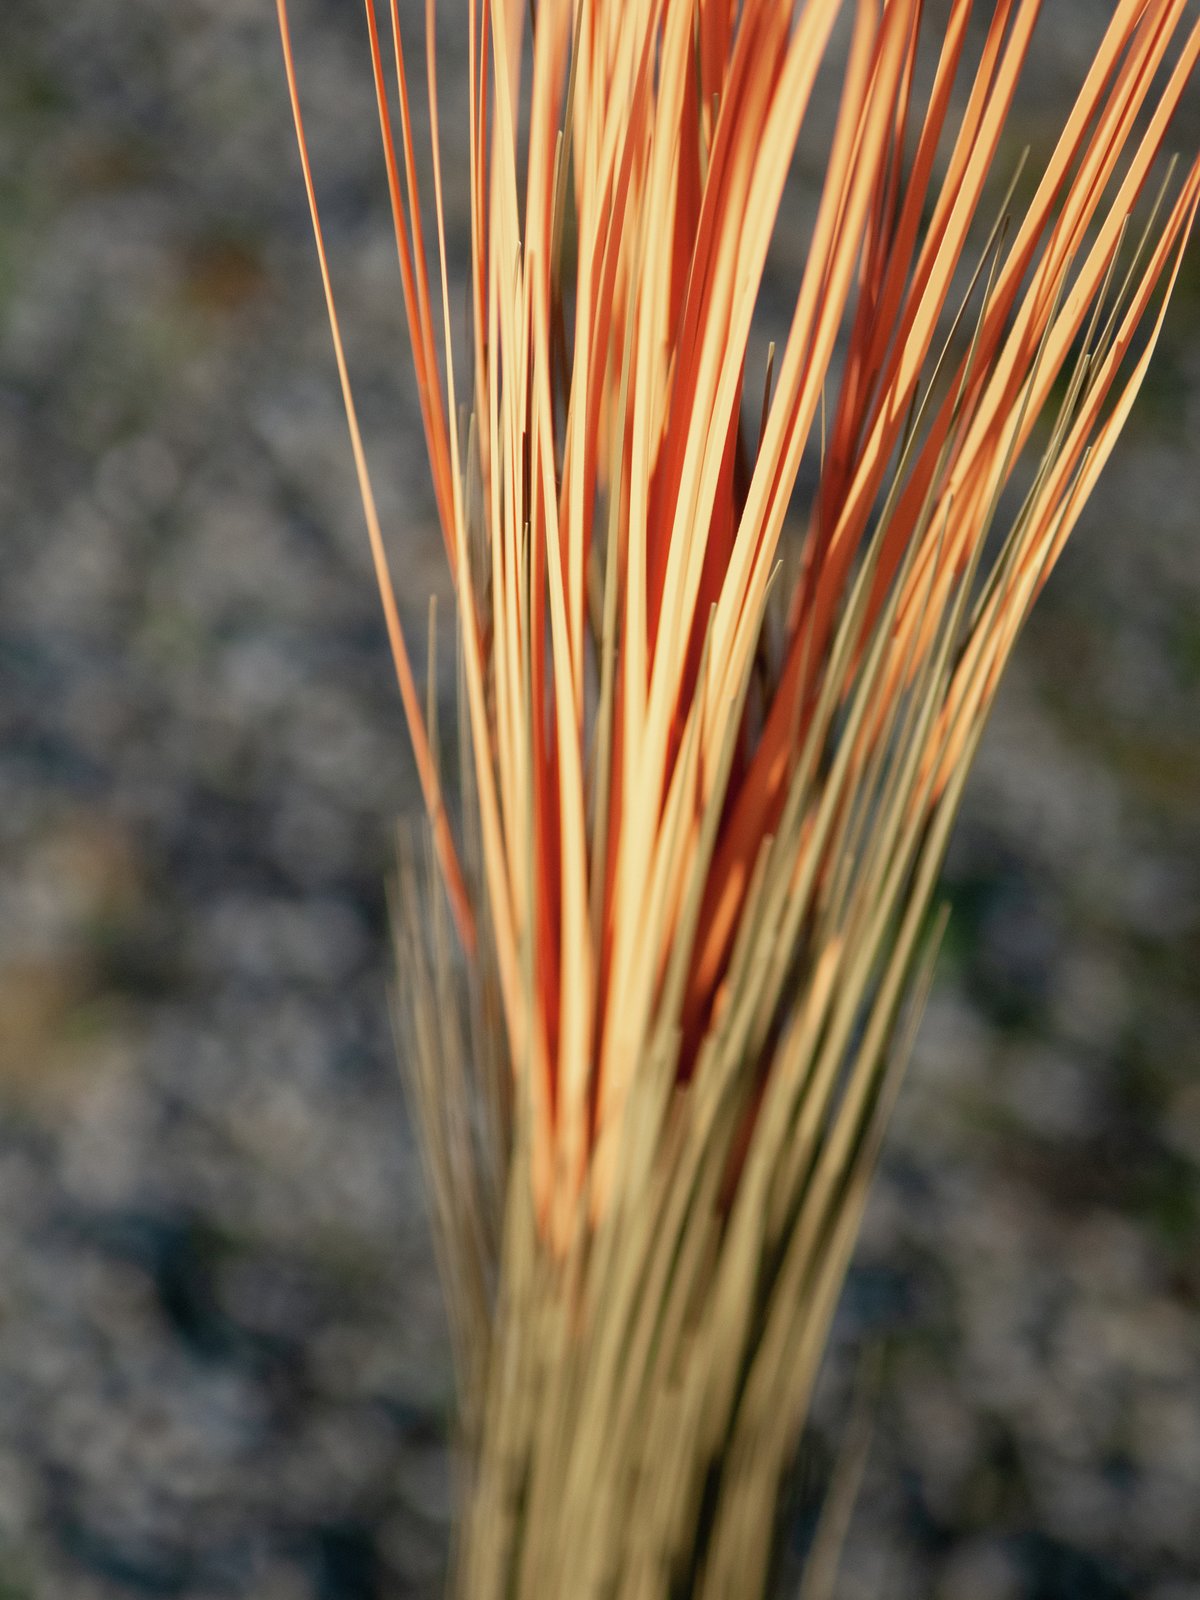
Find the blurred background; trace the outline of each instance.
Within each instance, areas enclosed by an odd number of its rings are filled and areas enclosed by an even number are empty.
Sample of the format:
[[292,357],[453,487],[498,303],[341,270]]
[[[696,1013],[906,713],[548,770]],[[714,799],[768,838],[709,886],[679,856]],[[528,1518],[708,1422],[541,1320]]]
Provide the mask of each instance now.
[[[0,1600],[374,1600],[439,1594],[449,1541],[449,1363],[416,1156],[391,1045],[385,892],[395,820],[419,803],[362,532],[270,7],[261,0],[92,0],[87,6],[4,0],[0,44]],[[949,943],[845,1299],[801,1477],[801,1498],[820,1492],[863,1340],[883,1351],[875,1434],[838,1592],[846,1600],[1197,1600],[1200,1595],[1200,320],[1200,255],[1192,251],[1148,386],[1108,476],[1024,638],[977,767],[949,866]],[[360,7],[294,0],[302,87],[376,485],[416,639],[430,591],[448,598],[411,384]],[[1052,0],[1036,40],[1018,131],[1044,153],[1109,7]],[[447,171],[462,147],[463,29],[447,6],[443,58]],[[464,196],[450,193],[452,252],[464,259]],[[1194,102],[1175,138],[1190,155],[1200,127]]]

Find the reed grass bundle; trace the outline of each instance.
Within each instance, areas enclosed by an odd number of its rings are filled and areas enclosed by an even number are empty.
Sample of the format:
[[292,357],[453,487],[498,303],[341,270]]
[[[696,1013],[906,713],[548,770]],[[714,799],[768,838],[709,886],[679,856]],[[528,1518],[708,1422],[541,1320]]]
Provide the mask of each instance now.
[[[418,395],[458,614],[461,756],[455,826],[441,769],[431,642],[428,706],[421,708],[359,433],[305,137],[284,0],[278,2],[289,84],[368,532],[429,817],[428,850],[409,849],[396,911],[408,1063],[422,1128],[461,1390],[465,1502],[453,1583],[469,1600],[755,1597],[769,1582],[780,1485],[794,1452],[937,947],[937,876],[972,759],[1010,652],[1118,438],[1147,370],[1200,196],[1200,160],[1159,180],[1164,139],[1200,54],[1186,0],[1118,0],[1044,171],[1012,162],[1009,116],[1041,7],[1038,0],[946,0],[535,0],[466,0],[469,94],[470,348],[454,361],[440,148],[435,4],[425,7],[425,73],[432,137],[432,213],[420,195],[409,72],[395,0],[383,26],[366,0],[366,29]],[[763,356],[756,343],[768,255],[820,74],[839,74],[837,106],[786,335]]]

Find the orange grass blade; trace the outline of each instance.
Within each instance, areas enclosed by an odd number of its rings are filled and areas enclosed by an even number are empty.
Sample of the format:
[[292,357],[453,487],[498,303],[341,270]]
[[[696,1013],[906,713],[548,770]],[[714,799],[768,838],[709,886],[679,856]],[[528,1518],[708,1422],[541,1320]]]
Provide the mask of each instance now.
[[460,937],[468,951],[475,945],[474,919],[445,810],[437,769],[430,750],[391,577],[352,393],[321,224],[301,111],[285,0],[276,0],[289,93],[346,416],[377,582],[379,587],[392,653],[421,783]]

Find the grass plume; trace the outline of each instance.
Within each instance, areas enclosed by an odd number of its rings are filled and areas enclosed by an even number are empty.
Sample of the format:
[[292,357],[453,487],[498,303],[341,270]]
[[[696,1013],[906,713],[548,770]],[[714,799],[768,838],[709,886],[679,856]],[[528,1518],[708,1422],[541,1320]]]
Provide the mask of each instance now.
[[[422,1124],[462,1389],[467,1487],[456,1581],[465,1597],[748,1597],[768,1583],[777,1491],[795,1446],[937,946],[936,881],[969,768],[1008,657],[1119,436],[1145,376],[1200,197],[1200,162],[1159,177],[1163,144],[1200,52],[1186,0],[1118,0],[1046,165],[1011,178],[1010,115],[1041,7],[1037,0],[948,1],[935,35],[918,0],[536,0],[465,0],[469,90],[470,330],[464,380],[452,346],[433,0],[425,8],[425,75],[432,135],[432,209],[419,192],[410,78],[396,1],[366,1],[366,27],[403,294],[439,519],[458,603],[464,836],[452,832],[436,755],[436,696],[421,708],[359,434],[307,149],[284,0],[278,0],[289,85],[368,531],[431,826],[429,851],[410,854],[397,910],[409,1067]],[[821,74],[838,80],[837,108],[786,332],[759,370],[754,344],[770,247]]]

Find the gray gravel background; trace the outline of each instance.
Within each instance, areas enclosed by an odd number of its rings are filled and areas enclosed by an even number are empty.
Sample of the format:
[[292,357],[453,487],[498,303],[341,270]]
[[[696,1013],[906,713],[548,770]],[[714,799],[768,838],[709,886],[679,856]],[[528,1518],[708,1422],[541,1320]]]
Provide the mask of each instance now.
[[[387,1014],[386,877],[393,820],[417,799],[362,536],[269,7],[260,0],[93,0],[89,6],[6,0],[0,20],[0,1474],[0,1600],[374,1600],[438,1594],[448,1537],[448,1362],[415,1155],[395,1070]],[[805,1480],[819,1485],[863,1334],[885,1351],[876,1434],[839,1594],[852,1600],[1199,1600],[1200,1587],[1200,753],[1200,272],[1192,261],[1148,389],[1116,462],[1026,637],[982,755],[952,857],[950,943],[840,1321]],[[418,635],[428,592],[446,594],[408,371],[359,7],[296,0],[303,86],[382,511]],[[1053,123],[1106,7],[1049,0],[1022,114],[1034,141]],[[447,20],[446,106],[454,105],[463,45]],[[465,130],[447,114],[447,169]],[[1196,105],[1178,139],[1195,147]]]

